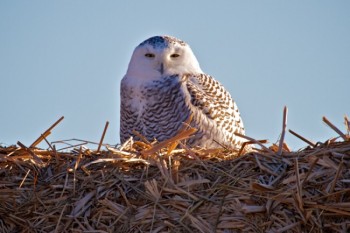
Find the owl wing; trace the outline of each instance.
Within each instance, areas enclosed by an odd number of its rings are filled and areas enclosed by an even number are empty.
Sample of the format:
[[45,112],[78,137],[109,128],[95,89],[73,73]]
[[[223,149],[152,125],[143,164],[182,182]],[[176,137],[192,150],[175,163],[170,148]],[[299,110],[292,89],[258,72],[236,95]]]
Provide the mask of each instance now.
[[137,124],[137,120],[138,116],[137,111],[132,107],[132,103],[134,96],[134,91],[128,87],[125,82],[125,78],[123,78],[121,83],[120,90],[121,95],[120,102],[120,139],[122,144],[132,136],[131,132],[134,128],[138,128]]
[[203,124],[205,125],[203,130],[206,130],[212,134],[211,138],[220,143],[225,144],[230,144],[234,146],[242,143],[243,139],[237,137],[234,133],[237,132],[241,134],[245,133],[244,127],[240,115],[238,108],[228,91],[217,81],[212,76],[205,74],[198,74],[194,75],[185,75],[183,77],[190,99],[190,106],[195,114],[194,121],[194,126],[196,127],[203,128]]

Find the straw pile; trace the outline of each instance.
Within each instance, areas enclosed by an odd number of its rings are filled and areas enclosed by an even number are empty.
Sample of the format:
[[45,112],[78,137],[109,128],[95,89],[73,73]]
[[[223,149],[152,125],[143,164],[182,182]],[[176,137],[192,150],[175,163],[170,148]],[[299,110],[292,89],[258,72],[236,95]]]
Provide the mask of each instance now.
[[46,139],[57,122],[39,137],[31,146],[27,147],[18,141],[18,146],[0,147],[0,232],[350,232],[350,147],[349,126],[347,134],[342,133],[324,117],[324,121],[340,135],[340,140],[332,139],[324,143],[315,144],[291,131],[295,135],[310,145],[305,149],[292,153],[283,141],[285,126],[279,144],[266,147],[262,141],[250,140],[261,147],[241,156],[237,156],[239,152],[226,149],[206,150],[195,148],[173,149],[175,140],[165,145],[129,141],[120,147],[114,148],[102,143],[103,135],[96,151],[79,144],[63,151],[56,149],[57,143],[48,143],[48,150],[38,149],[35,145]]

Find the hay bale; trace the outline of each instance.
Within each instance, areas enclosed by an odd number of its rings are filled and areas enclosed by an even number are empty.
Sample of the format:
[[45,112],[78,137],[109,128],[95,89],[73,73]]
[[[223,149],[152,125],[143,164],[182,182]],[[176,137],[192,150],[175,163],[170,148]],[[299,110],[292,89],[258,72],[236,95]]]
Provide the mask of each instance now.
[[0,232],[7,232],[349,232],[350,225],[350,140],[340,142],[330,142],[295,152],[284,150],[278,156],[278,145],[267,150],[256,151],[237,157],[237,152],[223,149],[206,151],[198,149],[172,150],[163,149],[159,152],[149,154],[141,152],[149,150],[150,146],[145,143],[135,142],[121,149],[110,148],[100,151],[87,149],[81,146],[67,152],[56,151],[54,146],[46,150],[21,146],[0,147]]
[[[185,128],[173,138],[164,142],[152,144],[145,140],[141,142],[129,141],[117,149],[102,143],[108,126],[107,122],[96,151],[86,148],[87,140],[57,151],[55,145],[60,142],[49,143],[46,138],[63,117],[58,120],[28,147],[19,142],[18,146],[0,147],[0,232],[350,232],[350,120],[345,116],[347,135],[343,133],[324,117],[323,121],[336,132],[343,141],[338,143],[335,139],[316,144],[290,130],[291,133],[311,146],[292,153],[284,141],[287,119],[287,108],[284,112],[281,139],[278,145],[264,146],[265,140],[257,140],[241,135],[253,143],[260,145],[261,149],[252,149],[249,145],[250,153],[240,156],[245,150],[235,151],[226,149],[206,150],[186,147],[180,141],[190,136],[195,130],[191,128]],[[46,150],[36,148],[44,139],[50,147]],[[184,149],[175,150],[179,142]]]

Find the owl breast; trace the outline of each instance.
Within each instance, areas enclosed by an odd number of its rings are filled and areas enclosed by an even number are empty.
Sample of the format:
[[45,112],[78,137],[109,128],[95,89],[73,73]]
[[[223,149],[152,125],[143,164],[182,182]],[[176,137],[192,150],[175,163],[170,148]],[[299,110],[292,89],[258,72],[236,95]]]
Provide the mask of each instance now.
[[185,142],[189,145],[210,148],[220,147],[222,145],[233,148],[239,148],[243,142],[242,139],[236,137],[234,133],[236,132],[244,134],[244,129],[237,106],[223,86],[210,76],[202,74],[196,75],[174,75],[142,84],[130,83],[127,77],[122,80],[121,91],[121,141],[122,143],[132,136],[137,140],[140,139],[132,132],[135,130],[143,135],[150,141],[156,140],[161,141],[171,138],[176,135],[192,114],[191,126],[197,129],[196,133]]
[[121,84],[121,132],[120,136],[122,142],[126,141],[131,135],[137,140],[139,139],[132,133],[135,130],[140,133],[150,141],[156,139],[159,141],[163,141],[176,135],[178,131],[182,126],[182,123],[186,121],[190,115],[189,109],[186,105],[185,97],[181,86],[183,85],[178,76],[170,76],[160,80],[156,80],[139,85],[135,85],[124,78]]

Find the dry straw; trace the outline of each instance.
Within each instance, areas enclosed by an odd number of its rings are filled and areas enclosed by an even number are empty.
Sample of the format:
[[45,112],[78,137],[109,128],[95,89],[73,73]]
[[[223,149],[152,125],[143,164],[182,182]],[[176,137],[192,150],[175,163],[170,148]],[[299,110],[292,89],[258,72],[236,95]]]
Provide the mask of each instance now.
[[[258,149],[252,149],[246,155],[238,156],[239,152],[226,149],[207,150],[186,147],[184,140],[192,134],[195,130],[186,126],[175,138],[162,143],[151,143],[146,140],[139,142],[129,141],[117,148],[102,143],[109,123],[105,127],[97,150],[90,150],[84,146],[90,142],[79,140],[61,141],[60,143],[76,143],[63,150],[56,150],[57,142],[49,143],[46,138],[63,117],[41,135],[29,148],[18,141],[18,146],[0,147],[0,232],[350,232],[350,153],[349,120],[345,117],[346,133],[342,132],[327,119],[322,120],[339,135],[339,140],[331,139],[323,143],[315,143],[290,130],[292,134],[310,145],[303,150],[291,152],[284,140],[287,121],[287,111],[285,107],[282,133],[280,142],[267,147],[264,140],[257,140],[247,137]],[[45,150],[35,147],[45,140],[49,148]],[[179,143],[181,149],[175,149]]]

